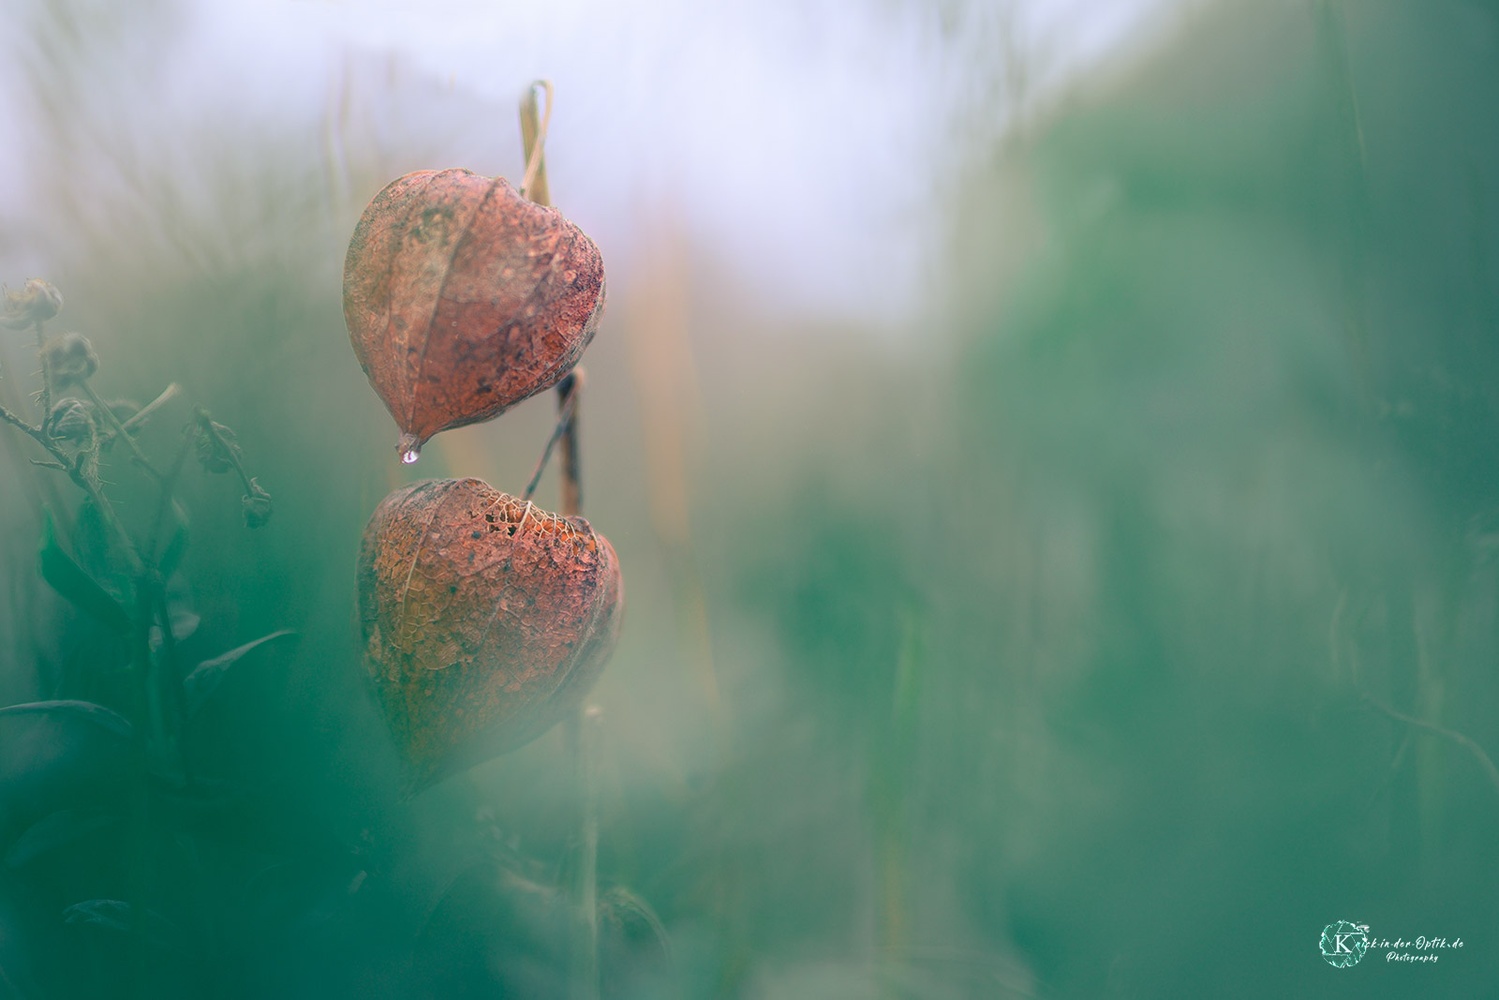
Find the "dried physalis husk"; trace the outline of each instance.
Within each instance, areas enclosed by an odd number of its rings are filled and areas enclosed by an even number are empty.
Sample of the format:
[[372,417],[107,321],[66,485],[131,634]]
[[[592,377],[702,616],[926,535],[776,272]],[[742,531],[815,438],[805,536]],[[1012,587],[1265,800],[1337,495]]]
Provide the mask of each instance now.
[[595,244],[557,210],[524,199],[504,179],[483,177],[462,169],[412,172],[390,183],[369,203],[349,243],[344,276],[345,317],[356,357],[403,433],[399,448],[405,461],[414,461],[421,444],[439,431],[492,418],[519,401],[557,383],[576,364],[598,326],[606,296],[602,258]]
[[618,635],[623,585],[614,549],[580,517],[558,517],[473,479],[424,481],[395,491],[378,506],[365,531],[358,572],[359,608],[366,664],[394,738],[411,765],[413,792],[455,771],[533,740],[579,705],[601,671]]

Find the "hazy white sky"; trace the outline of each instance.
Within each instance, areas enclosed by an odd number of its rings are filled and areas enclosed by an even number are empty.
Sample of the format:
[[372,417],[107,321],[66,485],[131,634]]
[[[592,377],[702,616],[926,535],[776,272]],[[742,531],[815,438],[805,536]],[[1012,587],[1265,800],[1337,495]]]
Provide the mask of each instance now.
[[[669,195],[684,226],[748,279],[795,309],[901,323],[918,314],[936,231],[929,218],[934,197],[975,128],[998,128],[1005,110],[992,89],[1004,64],[994,19],[1013,8],[1020,41],[1052,86],[1130,41],[1170,0],[802,0],[755,0],[612,2],[605,0],[386,2],[319,0],[202,0],[162,65],[151,114],[195,123],[205,115],[308,121],[328,115],[349,57],[388,58],[461,94],[510,108],[526,81],[544,76],[555,80],[559,99],[548,148],[555,197],[606,248],[637,237],[641,218]],[[519,173],[496,156],[491,163],[458,163],[484,172]]]

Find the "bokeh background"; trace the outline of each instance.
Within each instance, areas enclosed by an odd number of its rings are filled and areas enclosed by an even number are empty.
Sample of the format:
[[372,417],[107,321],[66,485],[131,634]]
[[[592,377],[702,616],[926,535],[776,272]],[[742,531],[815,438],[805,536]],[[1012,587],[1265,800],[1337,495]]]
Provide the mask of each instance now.
[[[405,170],[459,165],[516,179],[523,172],[514,103],[530,79],[556,81],[547,163],[554,201],[602,245],[611,284],[607,322],[585,358],[584,511],[620,552],[629,599],[623,640],[591,702],[602,708],[599,873],[605,896],[604,995],[615,998],[1499,996],[1499,484],[1499,5],[1485,0],[1120,0],[443,4],[10,1],[0,45],[0,275],[13,287],[45,275],[68,300],[59,324],[94,340],[106,395],[148,399],[170,380],[186,390],[141,442],[166,455],[196,400],[231,427],[278,509],[265,531],[245,531],[232,484],[193,474],[183,484],[194,527],[182,599],[201,620],[184,647],[200,659],[282,627],[301,640],[234,673],[193,740],[198,760],[241,790],[243,808],[182,848],[194,863],[162,867],[164,915],[184,930],[152,962],[187,997],[565,996],[567,955],[561,897],[578,853],[575,785],[560,731],[408,801],[358,661],[352,572],[363,523],[388,489],[416,478],[467,474],[519,491],[553,423],[550,398],[435,440],[414,469],[395,463],[395,430],[349,352],[339,297],[345,243],[367,199]],[[59,860],[8,859],[0,877],[0,997],[113,996],[123,989],[121,944],[59,916],[74,901],[108,895],[112,841],[96,829]],[[71,491],[9,430],[0,437],[0,702],[52,697],[79,657],[103,655],[90,627],[36,577],[42,505],[67,510]],[[1379,936],[1463,938],[1434,964],[1324,964],[1317,936],[1339,918],[1368,923]],[[27,406],[28,335],[2,331],[0,400]],[[39,750],[0,719],[5,809]]]

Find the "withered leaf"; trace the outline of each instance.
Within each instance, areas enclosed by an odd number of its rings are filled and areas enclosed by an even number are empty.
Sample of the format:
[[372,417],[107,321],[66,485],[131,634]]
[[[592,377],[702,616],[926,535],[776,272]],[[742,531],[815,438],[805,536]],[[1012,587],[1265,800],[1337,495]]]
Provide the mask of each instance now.
[[617,637],[622,603],[622,581],[614,549],[583,518],[555,516],[474,479],[423,481],[393,492],[378,507],[366,528],[359,563],[359,609],[365,661],[394,738],[412,767],[412,790],[418,790],[450,773],[531,741],[578,706],[600,673]]
[[483,177],[462,169],[412,172],[392,182],[372,200],[355,229],[345,260],[344,314],[356,357],[403,433],[401,451],[413,451],[438,431],[490,419],[525,398],[554,385],[575,365],[597,329],[606,296],[602,258],[595,244],[557,210],[525,200],[504,179]]

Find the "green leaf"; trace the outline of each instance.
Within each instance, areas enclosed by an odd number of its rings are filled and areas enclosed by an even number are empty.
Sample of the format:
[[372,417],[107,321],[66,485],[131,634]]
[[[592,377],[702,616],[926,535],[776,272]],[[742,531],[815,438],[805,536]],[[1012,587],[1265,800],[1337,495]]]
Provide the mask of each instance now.
[[43,531],[39,562],[41,576],[56,591],[76,606],[104,624],[122,633],[129,633],[132,626],[131,618],[121,605],[98,583],[83,570],[59,545],[51,516],[49,511],[44,517]]
[[193,714],[199,709],[222,680],[227,670],[247,654],[262,645],[281,638],[297,635],[294,631],[283,629],[267,635],[208,660],[203,661],[185,677],[183,681],[188,713]]
[[71,555],[80,568],[103,587],[115,600],[128,607],[125,595],[129,593],[131,577],[113,534],[100,510],[91,498],[86,498],[78,507],[73,528],[70,533]]
[[128,902],[110,899],[93,899],[74,904],[63,911],[64,922],[69,925],[102,927],[121,932],[129,932],[133,923],[133,909]]
[[672,946],[670,937],[663,923],[646,900],[626,887],[617,885],[606,890],[599,898],[597,904],[599,915],[607,925],[618,928],[629,942],[650,940],[655,944],[661,958],[669,962],[672,955]]
[[0,708],[0,716],[27,714],[66,714],[78,717],[128,739],[132,733],[132,725],[127,719],[110,709],[95,703],[78,700],[53,700],[12,705]]
[[174,526],[169,540],[158,561],[158,569],[163,579],[169,579],[179,566],[188,546],[189,540],[189,523],[187,513],[180,503],[174,499],[171,503],[170,510]]
[[117,815],[75,808],[58,810],[30,826],[14,841],[6,852],[4,860],[6,866],[13,869],[22,867],[41,857],[61,848],[69,847],[91,836],[120,826],[122,821]]
[[[119,933],[129,933],[135,930],[136,920],[136,910],[129,902],[112,899],[91,899],[71,905],[64,910],[62,915],[65,923],[70,926],[102,929]],[[153,945],[167,945],[181,938],[181,933],[172,922],[155,911],[149,909],[144,911],[144,928]]]

